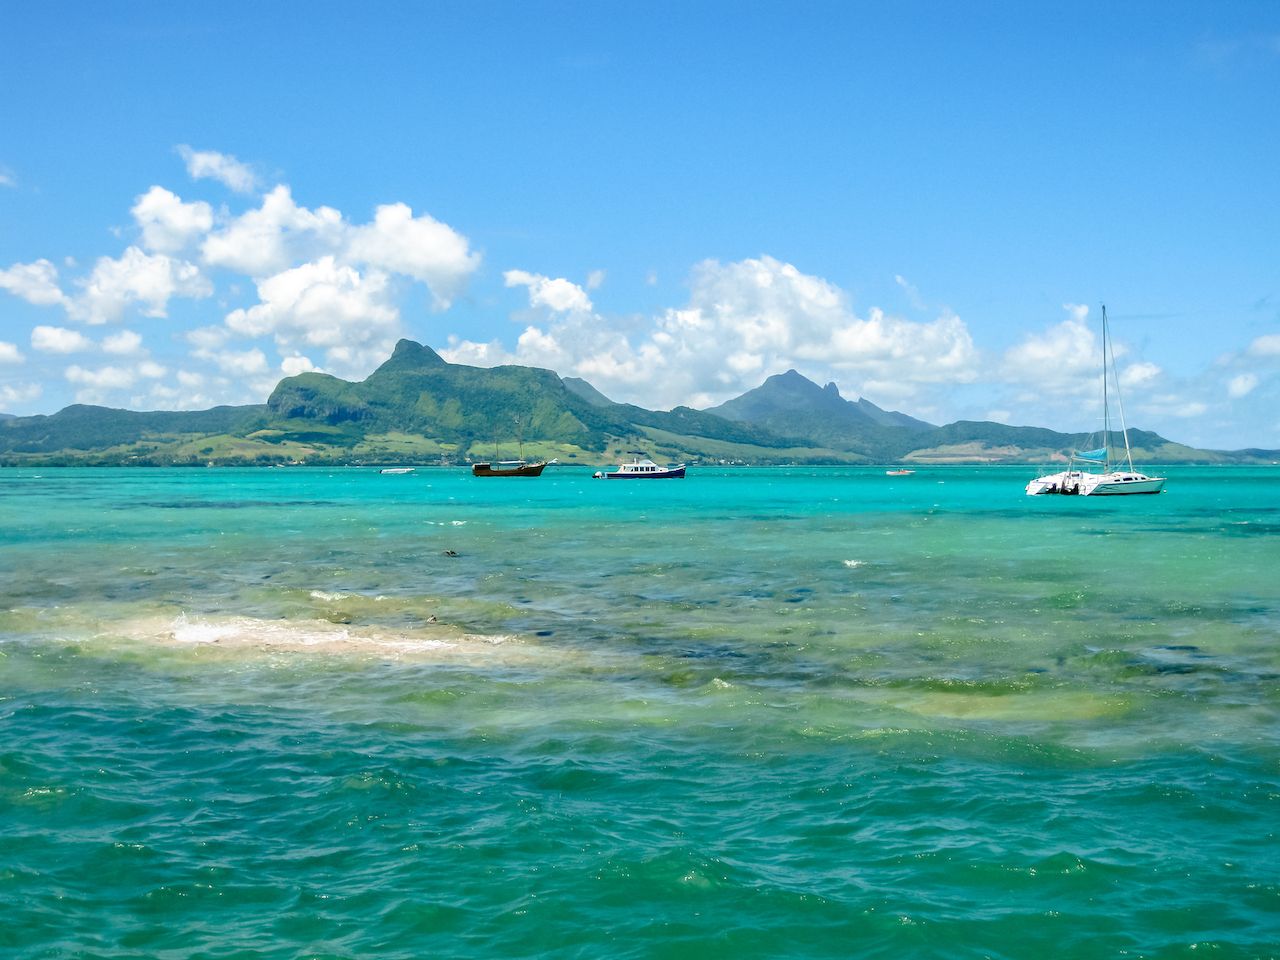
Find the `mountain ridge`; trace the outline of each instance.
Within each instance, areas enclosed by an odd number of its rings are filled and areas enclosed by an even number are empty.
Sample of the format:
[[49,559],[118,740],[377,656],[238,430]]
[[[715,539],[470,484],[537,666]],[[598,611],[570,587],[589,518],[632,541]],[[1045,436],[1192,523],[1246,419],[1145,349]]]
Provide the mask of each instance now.
[[[847,401],[833,383],[822,388],[792,369],[707,411],[682,406],[663,412],[614,402],[584,380],[562,377],[547,369],[514,365],[485,368],[450,363],[428,346],[402,338],[386,361],[362,381],[349,381],[312,371],[281,379],[265,404],[215,407],[204,411],[135,411],[76,404],[50,415],[0,418],[0,465],[56,464],[459,463],[488,458],[495,446],[583,465],[616,462],[627,450],[641,447],[662,458],[745,463],[1032,462],[1061,459],[1088,436],[980,421],[958,421],[939,427],[865,400]],[[1136,456],[1148,462],[1272,462],[1280,452],[1254,449],[1236,452],[1194,450],[1145,430],[1129,431]]]

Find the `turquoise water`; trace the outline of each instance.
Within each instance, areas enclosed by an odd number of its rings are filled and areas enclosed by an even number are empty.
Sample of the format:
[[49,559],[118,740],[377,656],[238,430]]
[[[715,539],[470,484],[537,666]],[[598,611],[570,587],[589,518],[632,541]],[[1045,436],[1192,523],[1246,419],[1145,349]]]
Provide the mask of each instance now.
[[19,957],[1199,957],[1275,957],[1280,948],[1280,469],[1171,468],[1164,496],[1106,499],[1024,497],[1027,468],[949,467],[891,479],[880,469],[695,469],[686,481],[618,484],[567,467],[536,480],[478,480],[448,468],[387,477],[370,470],[1,470],[0,491],[0,955]]

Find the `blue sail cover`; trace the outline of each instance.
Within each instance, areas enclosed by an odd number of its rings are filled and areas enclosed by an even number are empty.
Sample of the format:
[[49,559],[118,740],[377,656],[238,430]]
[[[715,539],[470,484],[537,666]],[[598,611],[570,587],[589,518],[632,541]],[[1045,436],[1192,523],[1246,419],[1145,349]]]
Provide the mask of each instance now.
[[1106,461],[1106,447],[1088,451],[1076,451],[1075,458],[1083,460],[1101,462]]

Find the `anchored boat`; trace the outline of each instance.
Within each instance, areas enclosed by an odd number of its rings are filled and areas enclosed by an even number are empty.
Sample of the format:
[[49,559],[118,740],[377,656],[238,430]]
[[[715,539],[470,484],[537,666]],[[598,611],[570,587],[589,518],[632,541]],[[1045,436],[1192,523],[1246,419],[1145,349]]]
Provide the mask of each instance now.
[[636,452],[634,458],[629,462],[621,464],[616,471],[605,472],[601,471],[594,474],[593,478],[616,479],[648,479],[685,478],[686,464],[660,466],[642,453]]
[[[1029,482],[1026,487],[1027,496],[1051,494],[1090,496],[1142,494],[1156,494],[1162,492],[1166,478],[1149,476],[1134,469],[1116,373],[1105,304],[1102,308],[1103,382],[1103,412],[1102,445],[1095,449],[1073,452],[1067,470],[1039,477]],[[1111,392],[1115,396],[1120,420],[1125,455],[1113,459],[1111,453],[1112,436],[1109,407]],[[1108,380],[1114,380],[1114,390],[1109,390]]]
[[530,463],[524,460],[514,460],[512,461],[478,462],[472,465],[473,476],[482,477],[536,477],[540,475],[550,461],[541,461]]

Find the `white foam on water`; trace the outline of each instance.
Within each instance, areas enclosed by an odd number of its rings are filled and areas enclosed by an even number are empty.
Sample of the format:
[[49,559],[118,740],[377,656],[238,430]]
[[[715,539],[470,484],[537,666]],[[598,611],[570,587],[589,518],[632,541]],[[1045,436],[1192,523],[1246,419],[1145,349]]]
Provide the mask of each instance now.
[[847,559],[842,562],[845,567],[852,569],[860,567],[864,565],[865,561],[852,559]]
[[311,598],[327,602],[334,602],[347,599],[352,595],[343,593],[329,592],[318,590],[314,590],[309,593]]
[[[247,616],[190,616],[184,612],[175,617],[155,616],[111,625],[99,635],[187,648],[294,653],[338,653],[386,656],[448,655],[462,658],[519,639],[509,635],[464,634],[447,625],[392,632],[382,628],[335,624],[325,620],[297,619],[274,620]],[[514,649],[525,649],[518,642]]]

